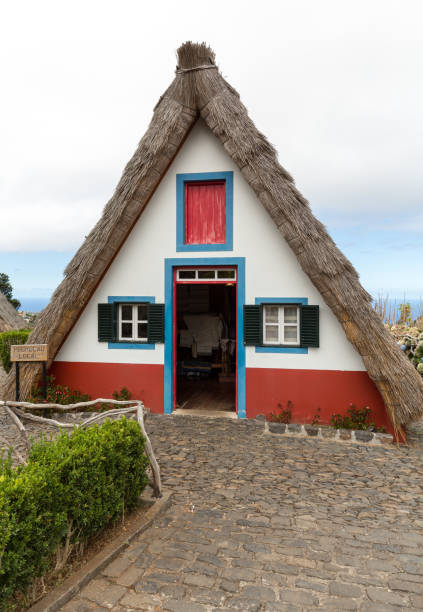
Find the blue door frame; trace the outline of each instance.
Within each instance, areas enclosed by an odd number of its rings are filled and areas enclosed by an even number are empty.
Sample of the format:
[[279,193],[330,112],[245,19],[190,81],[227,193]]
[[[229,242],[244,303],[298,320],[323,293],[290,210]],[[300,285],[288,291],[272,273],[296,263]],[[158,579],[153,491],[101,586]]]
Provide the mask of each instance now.
[[237,396],[238,418],[246,418],[246,404],[245,347],[243,341],[243,307],[245,303],[245,258],[230,257],[194,258],[187,258],[171,258],[165,259],[165,336],[164,391],[164,414],[171,414],[173,409],[173,323],[174,319],[173,312],[174,268],[182,266],[237,266],[237,378]]

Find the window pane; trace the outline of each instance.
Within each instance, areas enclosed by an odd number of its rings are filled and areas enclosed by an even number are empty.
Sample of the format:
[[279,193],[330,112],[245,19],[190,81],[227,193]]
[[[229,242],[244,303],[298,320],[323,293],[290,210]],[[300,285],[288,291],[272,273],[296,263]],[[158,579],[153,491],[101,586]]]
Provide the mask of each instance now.
[[147,319],[147,304],[142,304],[138,305],[138,321],[146,321]]
[[266,325],[265,328],[265,341],[271,343],[278,343],[279,337],[279,327],[276,325]]
[[124,338],[131,338],[132,340],[132,323],[122,323],[121,328],[121,337]]
[[217,274],[219,279],[235,279],[235,271],[233,270],[218,270]]
[[215,270],[201,270],[199,271],[198,272],[198,278],[201,279],[214,279],[215,277]]
[[284,319],[285,323],[297,323],[297,307],[285,307],[284,310]]
[[265,306],[265,322],[268,323],[278,323],[278,319],[279,307],[277,306]]
[[138,339],[147,339],[147,324],[145,323],[138,323]]
[[295,326],[285,326],[284,329],[284,341],[288,343],[296,343],[297,341],[297,327]]
[[121,316],[122,320],[128,321],[132,321],[132,305],[127,305],[127,304],[121,306]]
[[179,273],[179,279],[195,279],[195,270],[180,270]]

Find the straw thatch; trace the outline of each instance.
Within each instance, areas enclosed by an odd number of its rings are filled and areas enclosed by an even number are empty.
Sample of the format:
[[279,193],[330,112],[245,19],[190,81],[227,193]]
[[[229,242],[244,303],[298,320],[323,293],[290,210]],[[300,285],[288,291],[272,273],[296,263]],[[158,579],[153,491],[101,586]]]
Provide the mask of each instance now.
[[27,325],[23,318],[20,316],[14,307],[7,299],[4,294],[0,290],[0,333],[2,332],[20,329],[27,327]]
[[[51,362],[122,244],[147,204],[159,182],[197,119],[201,117],[220,141],[264,206],[297,257],[300,264],[342,325],[348,338],[361,355],[370,377],[374,380],[383,398],[394,427],[420,417],[423,412],[423,381],[412,366],[406,360],[371,306],[371,296],[364,290],[352,265],[339,250],[322,225],[312,214],[308,203],[295,187],[292,177],[279,165],[275,150],[254,125],[235,90],[226,82],[215,65],[215,55],[207,45],[187,42],[178,49],[178,66],[174,80],[158,102],[151,122],[134,155],[126,167],[114,195],[105,208],[103,215],[66,269],[64,279],[54,294],[51,302],[39,317],[30,342],[48,342]],[[36,379],[37,370],[33,366],[25,368],[22,378],[22,391],[26,396]],[[13,373],[9,379],[9,394],[13,388]]]

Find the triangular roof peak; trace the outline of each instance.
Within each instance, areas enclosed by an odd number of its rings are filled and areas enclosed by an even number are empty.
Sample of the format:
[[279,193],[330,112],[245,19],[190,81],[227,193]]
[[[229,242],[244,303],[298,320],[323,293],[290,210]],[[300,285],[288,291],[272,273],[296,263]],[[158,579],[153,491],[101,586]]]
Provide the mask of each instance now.
[[[185,42],[178,50],[178,64],[174,79],[157,104],[149,127],[125,169],[113,196],[106,206],[102,216],[65,270],[65,278],[55,292],[50,303],[39,317],[29,341],[49,344],[49,357],[53,359],[144,209],[199,116],[220,141],[275,223],[282,236],[292,249],[304,271],[314,284],[343,327],[347,337],[361,355],[368,373],[380,391],[394,427],[421,417],[423,410],[423,381],[411,364],[407,361],[373,309],[370,296],[360,284],[357,272],[333,241],[322,224],[313,216],[308,203],[295,186],[292,177],[278,162],[276,151],[251,120],[237,93],[221,75],[216,65],[214,52],[204,43]],[[23,394],[28,394],[37,377],[33,365],[24,369],[21,388]],[[13,394],[13,373],[9,377],[8,393]]]
[[194,43],[190,41],[187,41],[180,46],[177,51],[178,64],[175,71],[189,71],[195,69],[207,67],[216,66],[215,61],[215,53],[205,42],[201,43]]

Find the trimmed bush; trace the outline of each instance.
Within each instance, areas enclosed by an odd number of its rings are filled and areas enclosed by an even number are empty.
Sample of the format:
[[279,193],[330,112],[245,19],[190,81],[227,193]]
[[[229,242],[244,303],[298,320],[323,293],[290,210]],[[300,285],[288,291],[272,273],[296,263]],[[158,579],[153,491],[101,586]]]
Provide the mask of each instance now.
[[32,581],[46,571],[51,564],[53,554],[62,547],[68,537],[71,545],[85,540],[121,515],[123,511],[133,508],[147,483],[146,470],[149,462],[144,452],[145,439],[137,422],[122,418],[121,420],[83,429],[75,428],[71,437],[62,432],[55,441],[43,440],[32,447],[27,465],[12,469],[9,462],[4,462],[0,472],[0,610],[10,610],[10,599],[16,591],[25,592]]
[[0,359],[2,363],[4,370],[8,373],[11,367],[10,356],[10,345],[21,345],[26,343],[31,330],[24,329],[18,330],[8,331],[0,333]]

